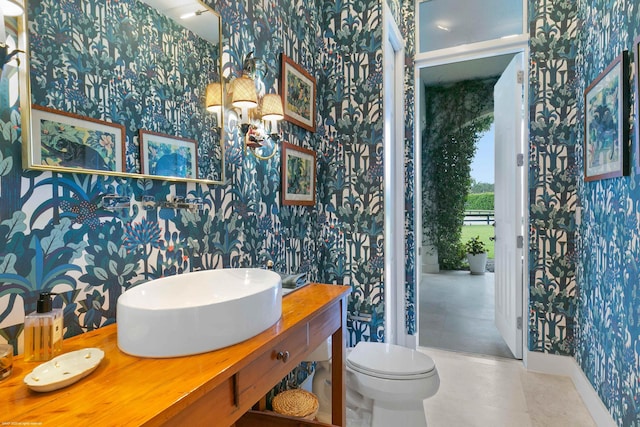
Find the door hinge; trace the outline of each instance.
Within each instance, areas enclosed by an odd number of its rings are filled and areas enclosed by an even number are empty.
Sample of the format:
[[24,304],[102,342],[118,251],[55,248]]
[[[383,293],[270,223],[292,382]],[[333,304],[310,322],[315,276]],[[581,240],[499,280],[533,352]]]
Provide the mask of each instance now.
[[520,167],[524,166],[524,154],[520,153],[518,154],[517,155],[517,166]]
[[517,73],[517,83],[520,84],[524,84],[524,71],[520,70]]
[[524,317],[521,316],[517,317],[517,328],[518,330],[522,330],[523,328],[523,318]]
[[517,247],[518,249],[522,249],[524,246],[524,236],[520,235],[521,236],[517,236]]

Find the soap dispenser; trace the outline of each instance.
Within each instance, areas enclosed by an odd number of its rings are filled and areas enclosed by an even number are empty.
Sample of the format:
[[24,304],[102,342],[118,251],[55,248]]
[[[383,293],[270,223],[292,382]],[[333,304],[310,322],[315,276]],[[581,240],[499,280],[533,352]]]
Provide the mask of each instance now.
[[52,309],[52,297],[53,293],[44,292],[39,295],[37,303],[37,311],[25,316],[24,333],[24,358],[25,362],[39,361],[47,361],[62,353],[63,325],[63,312],[62,308]]

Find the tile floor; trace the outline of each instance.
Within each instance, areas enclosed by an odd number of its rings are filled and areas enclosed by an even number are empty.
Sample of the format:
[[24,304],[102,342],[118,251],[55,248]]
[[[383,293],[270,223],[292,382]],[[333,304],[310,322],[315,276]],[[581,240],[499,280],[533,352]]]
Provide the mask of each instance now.
[[424,401],[429,427],[590,427],[595,425],[570,378],[529,372],[524,367],[521,361],[515,360],[493,323],[494,311],[493,273],[475,276],[465,271],[449,271],[436,274],[424,274],[420,283],[419,305],[419,348],[434,359],[441,379],[440,389],[435,396]]
[[595,424],[577,392],[570,378],[529,372],[523,366],[520,360],[478,356],[429,348],[419,348],[435,360],[441,382],[439,391],[434,397],[425,400],[425,408],[429,427],[591,427]]
[[487,272],[483,275],[472,275],[467,271],[443,271],[437,274],[424,274],[421,279],[419,297],[419,345],[463,352],[513,358],[513,355],[499,333],[494,323],[494,273]]

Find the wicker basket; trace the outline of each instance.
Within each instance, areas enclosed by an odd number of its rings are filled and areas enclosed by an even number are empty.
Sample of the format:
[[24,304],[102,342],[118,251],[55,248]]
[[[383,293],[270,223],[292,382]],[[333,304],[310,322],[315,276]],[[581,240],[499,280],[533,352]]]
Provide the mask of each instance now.
[[274,412],[283,415],[310,420],[314,420],[317,414],[319,405],[317,397],[314,394],[301,389],[291,389],[280,393],[273,398],[272,405]]

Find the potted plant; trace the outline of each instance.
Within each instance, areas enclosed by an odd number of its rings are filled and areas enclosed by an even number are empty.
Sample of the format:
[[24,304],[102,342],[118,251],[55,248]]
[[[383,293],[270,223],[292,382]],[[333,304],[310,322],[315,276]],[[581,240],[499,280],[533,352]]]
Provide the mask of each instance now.
[[468,240],[465,244],[465,248],[467,252],[467,258],[469,265],[471,274],[484,274],[486,268],[487,258],[487,250],[485,244],[480,240],[479,235]]

